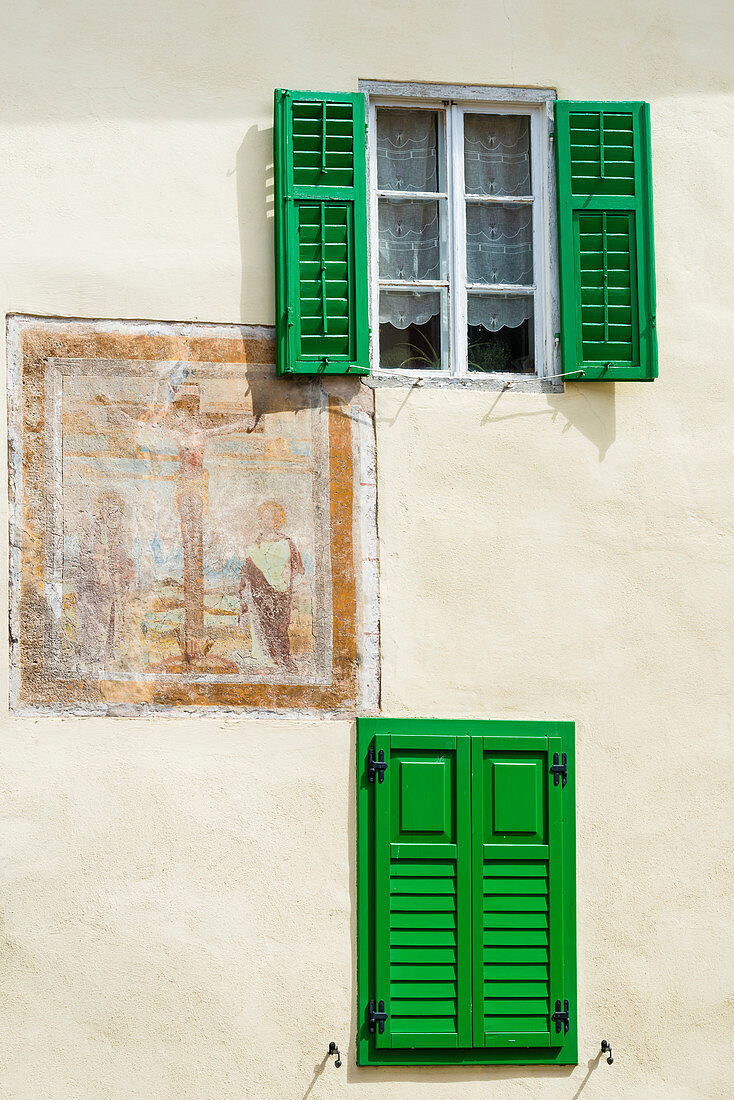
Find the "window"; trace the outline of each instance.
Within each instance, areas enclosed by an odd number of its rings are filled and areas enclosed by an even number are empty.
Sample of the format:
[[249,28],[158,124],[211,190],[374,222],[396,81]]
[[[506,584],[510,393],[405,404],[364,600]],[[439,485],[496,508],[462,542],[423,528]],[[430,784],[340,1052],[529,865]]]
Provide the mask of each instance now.
[[[559,102],[551,90],[404,85],[365,81],[359,93],[276,90],[274,120],[276,362],[278,374],[376,374],[384,379],[453,378],[460,384],[484,379],[646,381],[657,377],[657,358],[649,106],[641,102]],[[369,197],[365,151],[365,95],[370,103]],[[372,256],[368,256],[368,197]]]
[[575,1064],[577,1060],[576,1015],[574,799],[573,724],[569,723],[414,720],[358,719],[358,1062],[363,1065],[410,1064]]
[[544,92],[536,102],[438,101],[371,97],[369,115],[370,219],[373,367],[381,372],[421,375],[436,371],[452,377],[478,377],[489,374],[533,376],[552,375],[551,288],[549,269],[548,130]]

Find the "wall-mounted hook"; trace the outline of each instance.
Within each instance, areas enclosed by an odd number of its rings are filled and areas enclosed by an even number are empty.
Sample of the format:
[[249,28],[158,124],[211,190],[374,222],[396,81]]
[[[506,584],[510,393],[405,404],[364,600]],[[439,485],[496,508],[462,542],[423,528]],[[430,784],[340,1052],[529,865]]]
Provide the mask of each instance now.
[[341,1067],[342,1063],[340,1058],[340,1054],[339,1049],[336,1043],[332,1041],[329,1045],[327,1057],[330,1056],[335,1055],[335,1060],[334,1065],[337,1069]]
[[610,1043],[604,1038],[601,1042],[601,1054],[608,1053],[607,1063],[610,1065],[613,1063],[612,1048]]

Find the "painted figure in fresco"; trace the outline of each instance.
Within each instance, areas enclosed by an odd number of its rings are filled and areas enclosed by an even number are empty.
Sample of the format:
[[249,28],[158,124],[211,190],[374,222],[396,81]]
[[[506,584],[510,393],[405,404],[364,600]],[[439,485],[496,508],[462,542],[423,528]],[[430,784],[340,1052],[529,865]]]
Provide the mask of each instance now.
[[239,582],[240,622],[244,624],[249,616],[251,627],[253,654],[263,656],[266,662],[290,672],[295,671],[296,667],[291,655],[289,632],[292,610],[294,581],[305,572],[300,554],[293,540],[282,532],[286,519],[283,506],[273,501],[262,504],[258,512],[259,532],[254,543],[246,549]]
[[[97,401],[105,406],[109,419],[118,425],[144,431],[151,440],[172,441],[178,449],[178,466],[176,474],[176,494],[182,534],[184,574],[184,629],[181,644],[183,662],[186,666],[207,656],[212,643],[204,637],[203,530],[203,518],[208,496],[204,454],[207,441],[213,437],[254,430],[259,419],[254,416],[231,416],[205,412],[201,409],[198,388],[195,384],[184,384],[170,393],[168,402],[161,408],[147,411],[137,418],[116,407],[103,395],[98,396]],[[222,662],[222,671],[232,671],[237,668],[229,662]]]
[[76,649],[81,660],[88,664],[108,663],[114,659],[116,646],[123,624],[128,590],[135,573],[133,561],[128,557],[123,546],[122,525],[124,510],[122,499],[114,491],[105,491],[98,497],[94,518],[80,546],[76,591],[77,622],[76,635]]

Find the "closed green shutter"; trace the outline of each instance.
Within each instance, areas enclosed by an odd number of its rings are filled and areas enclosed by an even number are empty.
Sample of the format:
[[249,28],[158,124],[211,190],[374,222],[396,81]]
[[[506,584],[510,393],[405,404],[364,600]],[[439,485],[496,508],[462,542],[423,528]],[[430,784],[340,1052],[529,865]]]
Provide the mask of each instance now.
[[571,380],[652,380],[657,374],[650,126],[649,104],[638,102],[613,103],[559,101],[555,104],[561,311],[561,344],[564,375]]
[[474,945],[474,1045],[496,1047],[551,1047],[557,1040],[555,1024],[551,1019],[556,999],[565,1000],[563,935],[564,899],[562,837],[563,786],[555,786],[550,771],[552,752],[561,753],[561,738],[539,735],[527,737],[472,737],[473,923]]
[[375,1001],[384,1003],[387,1020],[374,1032],[377,1048],[454,1048],[471,1045],[470,888],[469,744],[465,739],[442,735],[415,738],[378,733],[374,749],[389,763],[375,792]]
[[277,90],[275,94],[274,144],[275,180],[275,251],[277,364],[279,373],[369,373],[367,279],[365,137],[365,100],[362,94],[328,94]]
[[[359,1009],[358,1060],[361,1065],[438,1064],[575,1064],[577,1057],[575,942],[575,897],[573,727],[571,723],[415,720],[358,719],[358,953]],[[568,1023],[555,1015],[568,1011]]]

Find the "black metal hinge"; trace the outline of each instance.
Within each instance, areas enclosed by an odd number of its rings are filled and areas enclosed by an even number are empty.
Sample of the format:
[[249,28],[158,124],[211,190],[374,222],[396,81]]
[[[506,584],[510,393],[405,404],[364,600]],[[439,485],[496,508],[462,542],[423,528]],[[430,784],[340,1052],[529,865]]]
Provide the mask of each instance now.
[[561,1011],[561,1000],[556,1000],[555,1005],[555,1011],[550,1018],[555,1021],[556,1029],[556,1033],[560,1033],[562,1025],[564,1035],[568,1033],[570,1024],[569,1021],[569,1004],[568,1000],[563,1000],[563,1011]]
[[380,1000],[377,1009],[375,1000],[369,1000],[369,1029],[370,1033],[375,1033],[376,1027],[380,1034],[384,1034],[385,1021],[388,1019],[387,1014],[384,1010],[384,1001]]
[[373,748],[368,751],[368,780],[374,783],[376,775],[380,784],[384,781],[384,772],[387,767],[387,763],[384,758],[384,750],[379,750],[376,758]]
[[562,779],[562,786],[565,787],[567,780],[568,773],[567,764],[567,756],[564,751],[561,755],[561,761],[559,764],[559,753],[553,753],[553,763],[550,769],[554,779],[554,785],[558,787],[559,779]]

